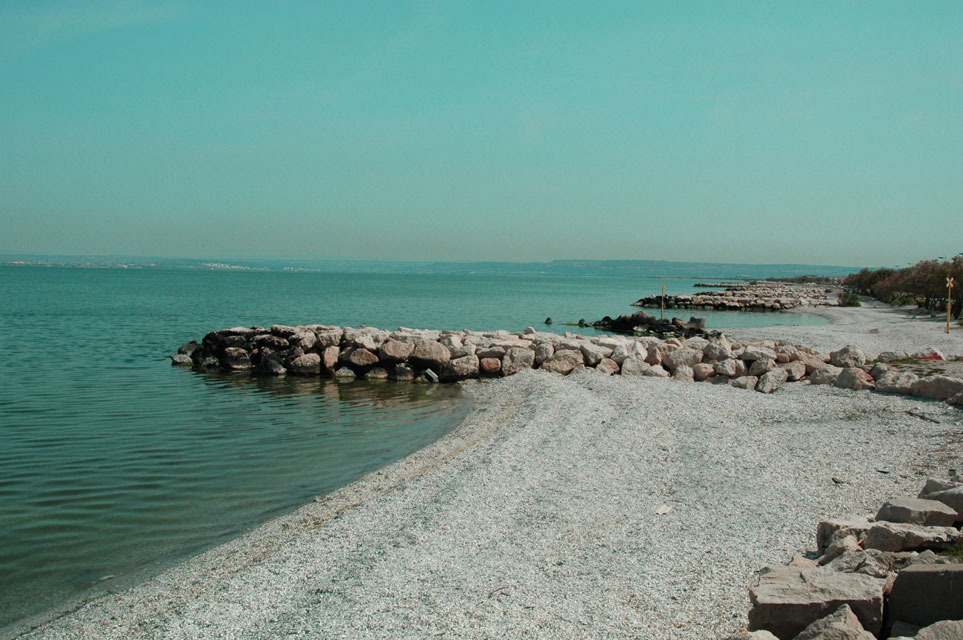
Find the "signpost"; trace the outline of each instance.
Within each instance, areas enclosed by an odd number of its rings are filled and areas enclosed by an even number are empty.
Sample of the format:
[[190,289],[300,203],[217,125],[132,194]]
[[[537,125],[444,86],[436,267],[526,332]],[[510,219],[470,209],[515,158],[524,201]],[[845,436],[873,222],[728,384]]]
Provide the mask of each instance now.
[[665,285],[662,285],[661,288],[660,314],[660,320],[664,320],[664,304],[665,292],[666,288]]
[[946,333],[948,334],[950,331],[951,309],[952,305],[952,288],[956,285],[954,277],[947,277],[946,283],[948,291],[947,300],[947,314]]

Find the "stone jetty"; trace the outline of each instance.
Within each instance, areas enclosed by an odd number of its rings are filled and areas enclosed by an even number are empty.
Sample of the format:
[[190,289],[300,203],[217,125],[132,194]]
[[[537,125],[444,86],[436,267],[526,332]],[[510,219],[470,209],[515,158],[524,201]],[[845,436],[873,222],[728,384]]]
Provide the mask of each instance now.
[[911,356],[901,352],[884,352],[872,361],[857,347],[849,346],[827,354],[802,345],[770,341],[734,342],[722,334],[700,337],[662,339],[651,336],[588,336],[539,332],[530,327],[521,332],[444,331],[402,328],[392,331],[369,327],[352,328],[325,325],[275,326],[267,327],[237,327],[210,332],[200,341],[183,344],[172,358],[173,364],[191,366],[199,370],[231,371],[259,375],[325,376],[343,380],[358,378],[424,382],[452,382],[473,378],[509,376],[523,369],[536,368],[564,375],[583,369],[626,376],[669,377],[682,381],[729,385],[741,389],[772,393],[791,381],[830,385],[853,390],[869,390],[937,399],[963,406],[963,379],[935,373],[920,375],[913,370],[913,362],[943,360],[945,356],[932,348]]
[[817,525],[815,550],[794,557],[787,566],[766,567],[759,572],[756,583],[750,588],[749,631],[730,636],[728,640],[772,639],[787,640],[845,639],[858,640],[913,637],[923,640],[963,639],[963,494],[963,482],[955,474],[946,480],[928,479],[918,497],[895,497],[885,501],[876,514],[827,519]]
[[[776,282],[762,282],[764,283],[727,284],[722,291],[709,291],[692,294],[668,294],[664,296],[664,308],[669,309],[685,309],[731,311],[778,311],[802,307],[826,306],[831,303],[826,287],[796,285]],[[659,308],[663,303],[663,296],[657,295],[639,299],[632,305],[644,308]]]

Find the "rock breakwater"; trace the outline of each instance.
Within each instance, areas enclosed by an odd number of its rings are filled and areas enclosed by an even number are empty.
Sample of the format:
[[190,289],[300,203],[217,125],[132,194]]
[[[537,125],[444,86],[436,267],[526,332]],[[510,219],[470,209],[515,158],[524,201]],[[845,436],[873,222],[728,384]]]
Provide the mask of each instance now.
[[[832,385],[853,390],[873,390],[942,400],[963,406],[963,379],[937,374],[919,375],[904,366],[914,358],[895,358],[902,353],[884,352],[872,361],[858,347],[848,346],[827,354],[805,346],[773,341],[733,341],[722,334],[707,337],[593,336],[539,332],[530,327],[521,332],[444,331],[402,328],[392,331],[369,327],[354,328],[323,325],[274,325],[270,327],[237,327],[210,332],[199,342],[184,343],[172,358],[174,365],[187,365],[199,370],[221,370],[266,375],[326,376],[344,380],[359,378],[423,382],[453,382],[471,378],[507,376],[532,367],[565,375],[588,368],[608,375],[670,377],[677,380],[724,384],[770,394],[789,382]],[[917,355],[930,361],[945,356],[932,348]]]
[[750,632],[730,636],[727,640],[739,640],[844,638],[855,640],[912,636],[923,639],[963,638],[963,532],[963,482],[955,475],[946,480],[929,479],[917,498],[897,497],[887,500],[874,516],[851,516],[820,521],[816,531],[816,550],[794,557],[788,566],[766,567],[760,571],[756,583],[750,589]]
[[662,296],[658,295],[641,298],[632,304],[637,307],[650,308],[659,308],[664,304],[665,309],[694,309],[724,311],[779,311],[801,307],[827,306],[832,303],[826,288],[768,282],[764,283],[728,284],[720,291],[710,291],[693,294],[675,294]]

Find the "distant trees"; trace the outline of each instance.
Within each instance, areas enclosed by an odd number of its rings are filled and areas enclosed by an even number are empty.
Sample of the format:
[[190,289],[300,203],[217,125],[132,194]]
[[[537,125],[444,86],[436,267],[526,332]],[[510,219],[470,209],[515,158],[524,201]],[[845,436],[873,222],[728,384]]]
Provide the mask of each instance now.
[[952,292],[952,315],[959,319],[963,305],[963,256],[959,255],[950,260],[926,260],[902,269],[863,269],[844,278],[843,284],[851,290],[863,295],[870,296],[891,304],[915,304],[922,308],[937,310],[945,309],[947,301],[946,277],[954,277],[957,283]]

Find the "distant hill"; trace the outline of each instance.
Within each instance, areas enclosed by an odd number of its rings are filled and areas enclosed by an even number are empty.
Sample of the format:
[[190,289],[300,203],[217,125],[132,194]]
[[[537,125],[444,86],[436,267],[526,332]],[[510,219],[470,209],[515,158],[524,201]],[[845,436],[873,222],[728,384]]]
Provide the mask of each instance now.
[[82,256],[0,255],[0,264],[35,264],[39,265],[138,268],[171,268],[216,270],[241,269],[276,271],[312,271],[323,272],[470,275],[517,275],[643,277],[720,279],[741,279],[786,278],[806,275],[836,277],[856,272],[860,267],[786,264],[738,264],[644,260],[556,260],[545,262],[489,262],[336,260],[219,258],[202,259],[119,256]]

